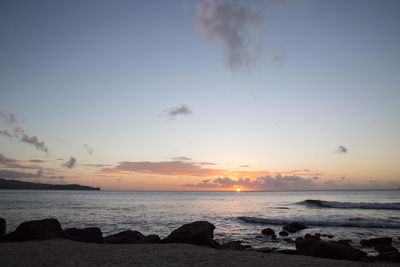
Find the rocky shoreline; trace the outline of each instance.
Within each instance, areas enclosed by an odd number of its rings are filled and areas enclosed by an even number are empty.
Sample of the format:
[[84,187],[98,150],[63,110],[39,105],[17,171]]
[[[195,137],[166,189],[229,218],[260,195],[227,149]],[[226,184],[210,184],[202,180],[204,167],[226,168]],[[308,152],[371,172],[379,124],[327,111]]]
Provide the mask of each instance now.
[[[75,228],[63,229],[59,221],[55,218],[24,222],[19,225],[14,232],[6,233],[6,220],[0,217],[0,243],[10,243],[26,241],[39,241],[51,239],[63,239],[87,243],[108,244],[171,244],[180,243],[210,247],[217,250],[226,250],[255,251],[261,253],[281,254],[292,255],[301,255],[331,259],[355,261],[368,263],[377,262],[400,262],[400,254],[398,250],[392,246],[392,237],[373,238],[360,241],[360,247],[372,247],[378,252],[378,256],[372,256],[359,249],[352,246],[350,240],[345,240],[331,241],[331,235],[317,233],[313,235],[307,233],[303,237],[299,237],[294,240],[289,237],[290,234],[307,229],[306,225],[296,222],[291,223],[284,225],[278,235],[283,238],[286,242],[294,244],[295,249],[278,250],[273,248],[253,248],[248,245],[244,245],[239,241],[232,241],[222,244],[218,243],[214,238],[214,234],[215,226],[207,221],[197,221],[183,225],[170,233],[166,238],[162,239],[157,234],[145,235],[138,231],[130,230],[124,231],[104,237],[100,228],[96,227],[90,227],[81,229]],[[266,228],[261,230],[262,235],[270,236],[272,240],[278,238],[274,230],[270,228]]]

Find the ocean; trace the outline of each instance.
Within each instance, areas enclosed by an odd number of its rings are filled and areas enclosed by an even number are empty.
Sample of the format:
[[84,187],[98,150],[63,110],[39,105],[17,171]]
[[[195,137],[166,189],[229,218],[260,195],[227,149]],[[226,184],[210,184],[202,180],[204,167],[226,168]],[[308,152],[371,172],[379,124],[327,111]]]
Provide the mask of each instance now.
[[[361,239],[386,236],[393,237],[393,246],[400,248],[400,190],[362,191],[318,191],[262,192],[167,192],[119,191],[62,191],[40,190],[0,190],[0,217],[7,219],[7,232],[15,230],[18,225],[25,221],[48,218],[58,218],[64,229],[74,227],[80,228],[96,226],[102,230],[104,236],[128,229],[137,230],[145,234],[157,234],[162,238],[166,237],[169,233],[183,224],[199,220],[207,220],[216,226],[215,239],[221,243],[233,240],[240,240],[255,247],[273,247],[283,249],[294,248],[294,244],[286,242],[283,237],[273,240],[268,236],[262,236],[261,229],[268,227],[274,229],[277,234],[285,223],[296,221],[305,223],[309,228],[288,236],[294,239],[307,233],[329,234],[334,236],[331,240],[351,239],[353,246],[357,247]],[[375,251],[366,251],[373,254]]]

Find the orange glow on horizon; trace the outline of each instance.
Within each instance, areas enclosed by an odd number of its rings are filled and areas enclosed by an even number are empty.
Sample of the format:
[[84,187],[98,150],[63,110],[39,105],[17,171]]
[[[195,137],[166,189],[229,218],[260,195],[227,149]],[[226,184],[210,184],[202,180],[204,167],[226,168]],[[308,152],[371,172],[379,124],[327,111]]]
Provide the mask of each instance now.
[[239,192],[242,190],[240,188],[236,188],[236,191]]

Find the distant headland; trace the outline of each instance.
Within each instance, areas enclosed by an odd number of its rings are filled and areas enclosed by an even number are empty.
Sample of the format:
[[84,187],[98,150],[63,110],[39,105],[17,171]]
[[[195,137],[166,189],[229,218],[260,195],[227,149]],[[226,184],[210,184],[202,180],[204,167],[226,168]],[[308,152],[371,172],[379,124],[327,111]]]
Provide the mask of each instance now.
[[9,180],[0,178],[0,189],[32,189],[53,190],[95,190],[99,191],[100,189],[101,188],[86,186],[75,184],[57,185],[53,184],[35,183],[29,182],[25,182],[14,180]]

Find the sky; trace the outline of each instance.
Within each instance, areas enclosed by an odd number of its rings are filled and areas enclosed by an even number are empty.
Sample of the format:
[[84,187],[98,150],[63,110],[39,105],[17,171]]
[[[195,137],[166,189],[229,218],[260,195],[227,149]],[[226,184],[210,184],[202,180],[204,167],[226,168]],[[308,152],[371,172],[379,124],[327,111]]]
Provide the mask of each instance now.
[[75,1],[14,1],[2,0],[0,6],[0,178],[59,184],[75,183],[99,187],[104,190],[242,190],[393,189],[400,185],[400,1],[378,0],[315,1],[311,0],[230,1],[226,0],[116,1],[91,0]]

